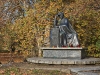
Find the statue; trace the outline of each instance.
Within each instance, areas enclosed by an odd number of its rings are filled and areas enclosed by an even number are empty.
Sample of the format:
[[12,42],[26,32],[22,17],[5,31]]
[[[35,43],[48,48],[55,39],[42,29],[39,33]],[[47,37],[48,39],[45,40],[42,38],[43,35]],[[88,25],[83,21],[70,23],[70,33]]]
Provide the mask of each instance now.
[[79,46],[79,42],[77,33],[76,32],[73,28],[69,22],[69,20],[68,19],[64,17],[64,13],[61,12],[59,13],[55,16],[54,23],[54,28],[57,28],[55,27],[59,28],[60,32],[60,47],[72,46],[75,47]]

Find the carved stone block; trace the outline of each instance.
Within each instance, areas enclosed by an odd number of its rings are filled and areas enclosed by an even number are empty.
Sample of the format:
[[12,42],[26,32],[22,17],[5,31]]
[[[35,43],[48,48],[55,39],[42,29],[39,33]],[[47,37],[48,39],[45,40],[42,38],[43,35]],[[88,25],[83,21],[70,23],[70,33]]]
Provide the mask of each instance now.
[[42,48],[43,50],[43,57],[50,58],[63,58],[76,59],[82,59],[86,57],[86,51],[85,50],[87,49],[83,48],[64,48],[58,47],[60,48]]
[[59,28],[52,28],[50,31],[50,46],[53,47],[59,47],[60,45],[60,37]]

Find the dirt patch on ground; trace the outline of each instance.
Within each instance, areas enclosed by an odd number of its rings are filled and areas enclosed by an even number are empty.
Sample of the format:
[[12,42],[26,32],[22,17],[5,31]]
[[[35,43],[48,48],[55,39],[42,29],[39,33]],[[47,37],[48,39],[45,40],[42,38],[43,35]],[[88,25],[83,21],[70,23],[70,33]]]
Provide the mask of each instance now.
[[0,63],[2,64],[6,64],[12,61],[18,63],[19,63],[24,61],[24,57],[20,54],[16,54],[6,53],[0,53]]

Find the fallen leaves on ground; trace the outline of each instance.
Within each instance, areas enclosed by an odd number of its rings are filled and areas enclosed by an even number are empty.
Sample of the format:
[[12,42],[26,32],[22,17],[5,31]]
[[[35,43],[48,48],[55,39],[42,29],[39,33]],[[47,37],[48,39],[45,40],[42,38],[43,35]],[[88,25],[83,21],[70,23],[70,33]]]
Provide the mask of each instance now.
[[0,70],[0,74],[4,74],[5,72],[5,70]]
[[15,67],[9,67],[11,68],[0,69],[0,75],[70,75],[72,74],[67,74],[64,72],[59,71],[55,70],[42,70],[32,69],[34,70],[27,69],[23,69]]

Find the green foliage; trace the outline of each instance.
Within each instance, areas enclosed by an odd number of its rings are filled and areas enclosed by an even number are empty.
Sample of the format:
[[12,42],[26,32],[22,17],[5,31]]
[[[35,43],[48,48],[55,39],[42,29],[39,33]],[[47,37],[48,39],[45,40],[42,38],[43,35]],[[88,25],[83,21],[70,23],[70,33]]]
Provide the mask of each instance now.
[[99,48],[100,50],[100,41],[99,39],[96,43],[97,48]]

